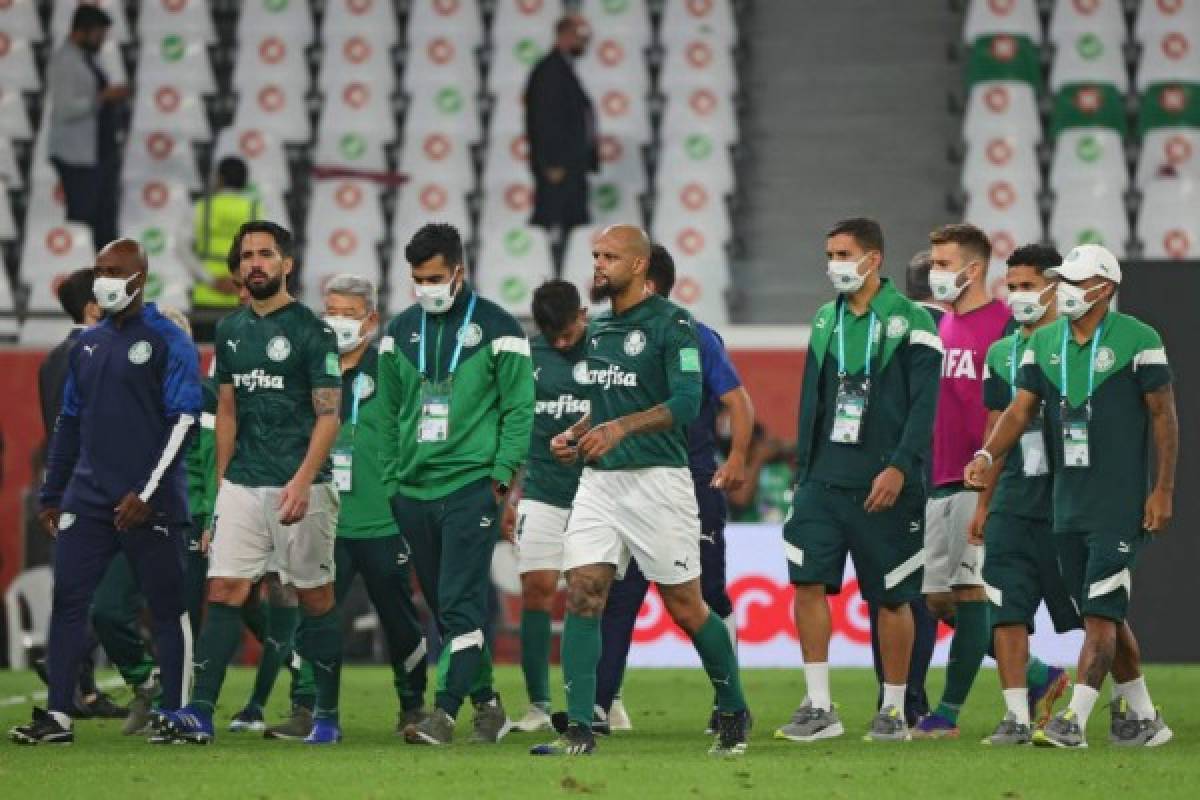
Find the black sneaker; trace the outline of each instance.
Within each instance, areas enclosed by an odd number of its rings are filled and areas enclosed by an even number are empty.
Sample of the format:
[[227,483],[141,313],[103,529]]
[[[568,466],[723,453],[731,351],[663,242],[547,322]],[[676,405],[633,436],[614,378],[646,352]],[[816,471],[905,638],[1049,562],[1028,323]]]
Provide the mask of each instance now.
[[[597,710],[594,714],[591,729],[593,734],[601,736],[611,736],[611,728],[608,720]],[[551,724],[554,730],[561,735],[567,732],[569,724],[567,712],[563,711],[560,711],[551,713]]]
[[125,719],[129,713],[129,709],[118,705],[112,701],[111,697],[103,692],[98,692],[92,701],[76,700],[77,718],[90,719]]
[[74,742],[73,728],[62,726],[49,712],[34,706],[32,713],[32,719],[29,723],[10,729],[9,734],[10,738],[14,743],[26,745],[49,744],[70,744]]
[[594,752],[596,745],[595,736],[589,727],[579,723],[571,723],[558,739],[548,743],[534,746],[530,751],[531,755],[551,756],[576,755],[589,755]]
[[711,756],[736,757],[746,754],[750,714],[745,709],[735,712],[718,712],[716,738],[709,752]]

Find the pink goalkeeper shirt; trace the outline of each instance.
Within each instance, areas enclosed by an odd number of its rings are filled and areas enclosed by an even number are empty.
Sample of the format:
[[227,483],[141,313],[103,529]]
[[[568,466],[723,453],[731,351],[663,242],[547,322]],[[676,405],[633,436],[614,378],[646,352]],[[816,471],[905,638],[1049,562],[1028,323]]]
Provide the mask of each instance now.
[[961,316],[949,311],[940,320],[939,333],[944,349],[944,355],[933,437],[933,482],[935,487],[962,482],[965,466],[980,448],[986,425],[987,411],[983,402],[983,373],[986,356],[991,345],[1003,336],[1011,317],[1007,304],[997,300]]

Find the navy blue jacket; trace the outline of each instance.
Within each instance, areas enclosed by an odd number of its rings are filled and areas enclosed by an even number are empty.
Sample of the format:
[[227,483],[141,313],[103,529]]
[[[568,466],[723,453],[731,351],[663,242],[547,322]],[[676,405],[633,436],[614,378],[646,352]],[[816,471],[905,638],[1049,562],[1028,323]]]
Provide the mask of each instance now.
[[125,319],[120,328],[110,318],[81,333],[70,356],[61,410],[49,449],[46,478],[40,496],[41,505],[83,516],[111,521],[120,499],[132,491],[153,508],[155,522],[184,522],[189,519],[185,471],[181,457],[189,434],[201,416],[202,398],[197,351],[187,334],[148,303],[138,315]]

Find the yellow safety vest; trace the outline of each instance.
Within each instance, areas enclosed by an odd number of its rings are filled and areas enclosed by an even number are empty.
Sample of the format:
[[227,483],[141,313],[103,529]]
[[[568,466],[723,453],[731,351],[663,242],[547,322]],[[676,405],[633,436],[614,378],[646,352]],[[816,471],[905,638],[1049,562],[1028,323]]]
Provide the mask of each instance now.
[[[199,201],[194,208],[194,244],[197,255],[201,260],[207,273],[215,279],[230,276],[226,258],[242,224],[258,218],[259,204],[257,196],[250,192],[230,191],[222,191]],[[209,307],[235,307],[239,302],[237,294],[225,293],[205,284],[196,284],[193,289],[193,305]]]

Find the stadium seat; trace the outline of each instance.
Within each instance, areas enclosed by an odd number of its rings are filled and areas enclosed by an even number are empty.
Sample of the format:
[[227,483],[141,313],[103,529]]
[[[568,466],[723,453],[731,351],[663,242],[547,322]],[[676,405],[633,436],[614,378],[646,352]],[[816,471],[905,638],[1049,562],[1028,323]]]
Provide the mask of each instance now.
[[1157,84],[1142,94],[1139,110],[1138,123],[1138,133],[1144,136],[1150,131],[1162,128],[1187,127],[1200,128],[1200,83]]
[[28,310],[36,312],[57,311],[61,308],[56,295],[57,281],[77,268],[94,263],[95,254],[90,231],[87,227],[72,223],[54,223],[43,219],[30,217],[33,221],[27,228],[22,249],[20,274],[30,287]]
[[254,127],[271,133],[287,144],[306,144],[312,136],[307,104],[302,90],[268,80],[261,82],[251,79],[238,87],[238,100],[233,121],[234,127],[243,128]]
[[607,181],[601,178],[592,181],[589,190],[589,206],[591,222],[596,225],[605,226],[617,224],[634,224],[640,226],[644,225],[643,212],[637,193],[630,186],[614,181]]
[[380,37],[369,34],[356,33],[325,34],[322,60],[318,76],[317,86],[324,90],[351,81],[362,81],[375,86],[378,90],[390,94],[396,90],[398,70],[392,58],[392,45]]
[[312,182],[306,229],[309,235],[319,239],[333,229],[344,228],[354,232],[366,240],[375,243],[383,240],[387,230],[380,201],[380,187],[371,181],[338,179],[334,180],[320,180]]
[[325,286],[330,278],[336,274],[349,272],[370,279],[377,285],[381,284],[382,270],[377,249],[371,238],[347,227],[335,227],[331,226],[308,238],[303,265],[300,272],[300,281],[303,288],[303,298],[310,307],[321,308]]
[[314,166],[335,167],[380,172],[387,171],[388,164],[384,141],[382,137],[368,130],[346,132],[318,138],[314,156]]
[[1124,16],[1123,0],[1055,0],[1049,28],[1049,38],[1057,47],[1072,46],[1081,34],[1093,33],[1106,43],[1120,45],[1128,38]]
[[19,190],[24,188],[25,182],[10,140],[0,136],[0,181],[4,182],[8,190]]
[[1036,89],[1041,86],[1041,63],[1038,48],[1029,37],[1000,34],[979,37],[974,43],[967,58],[966,83],[968,89],[981,82],[1010,81],[1027,83]]
[[527,178],[514,177],[501,183],[484,185],[480,220],[480,229],[486,235],[528,224],[533,212],[534,198],[532,180]]
[[649,187],[640,144],[635,140],[605,134],[600,137],[599,145],[600,171],[598,176],[593,179],[594,183],[609,183],[621,186],[629,196],[644,194]]
[[1062,42],[1057,49],[1049,76],[1049,86],[1052,91],[1057,91],[1066,85],[1086,82],[1096,84],[1110,84],[1122,93],[1128,92],[1129,82],[1122,45],[1119,40],[1106,40],[1094,32],[1087,31],[1079,34],[1072,40]]
[[[456,86],[465,94],[473,95],[479,93],[480,83],[478,67],[471,47],[450,37],[438,36],[420,43],[414,43],[408,50],[402,85],[406,92],[411,92],[422,86],[433,86],[437,87]],[[497,69],[494,64],[493,74]]]
[[590,291],[594,283],[594,258],[592,254],[595,238],[603,231],[603,226],[598,224],[579,226],[571,229],[564,252],[562,279],[575,284],[580,293],[581,300],[588,309],[589,317],[594,317],[610,307],[608,300],[592,303],[590,299]]
[[1033,42],[1040,42],[1042,33],[1036,0],[970,0],[966,15],[963,37],[964,43],[973,44],[981,37],[1003,34],[1026,36]]
[[478,0],[411,0],[408,13],[407,40],[410,48],[430,39],[442,36],[447,37],[471,49],[483,45],[484,31]]
[[476,268],[474,280],[481,294],[497,303],[509,313],[520,316],[529,316],[533,290],[546,280],[555,276],[547,235],[539,228],[518,224],[506,229],[500,228],[483,231],[479,262]]
[[0,251],[0,336],[16,333],[15,321],[10,318],[6,320],[4,316],[14,314],[16,307],[15,300],[10,281],[5,256]]
[[143,75],[139,90],[135,95],[131,131],[135,132],[154,131],[166,131],[186,137],[194,141],[207,141],[211,139],[211,132],[205,107],[197,91],[166,83],[152,83],[152,76]]
[[410,93],[405,111],[404,134],[405,138],[433,131],[444,131],[468,142],[475,143],[482,139],[482,128],[476,95],[463,92],[458,86],[422,86]]
[[670,251],[679,269],[686,264],[692,274],[702,273],[722,290],[729,285],[726,267],[727,258],[723,242],[684,218],[656,215],[651,230],[652,238]]
[[482,179],[483,186],[492,186],[514,180],[525,182],[532,182],[532,175],[529,164],[529,149],[527,140],[523,132],[501,136],[493,132],[489,139]]
[[156,83],[175,85],[183,89],[196,91],[202,94],[212,94],[218,89],[208,55],[207,43],[197,34],[190,39],[175,33],[169,33],[159,37],[142,39],[138,64],[142,75],[153,75]]
[[259,199],[260,207],[260,217],[275,221],[293,230],[290,213],[282,191],[277,187],[269,185],[255,185],[251,187]]
[[[6,180],[0,179],[0,242],[14,242],[18,236],[17,224],[12,212],[8,186]],[[0,301],[0,313],[7,309]],[[5,288],[7,285],[7,280],[5,276]]]
[[10,89],[33,92],[41,90],[41,82],[35,61],[33,49],[29,40],[15,36],[0,29],[0,86]]
[[40,42],[44,40],[45,35],[38,9],[38,3],[34,0],[10,0],[0,5],[0,31],[6,32],[14,38],[22,38],[32,42]]
[[17,342],[19,346],[29,348],[49,349],[56,345],[64,340],[73,326],[72,320],[58,308],[52,317],[27,317],[19,328]]
[[469,240],[473,233],[470,214],[464,193],[458,189],[432,181],[408,183],[400,189],[392,227],[393,261],[403,267],[407,266],[402,253],[414,233],[425,224],[433,222],[443,222],[456,226],[464,240]]
[[1200,83],[1200,22],[1196,27],[1186,30],[1172,30],[1144,41],[1135,77],[1136,88],[1141,92],[1156,84],[1172,82]]
[[[661,136],[666,139],[698,133],[705,134],[721,145],[731,145],[737,143],[740,137],[737,121],[731,98],[706,88],[670,92],[666,96],[666,106],[661,127]],[[604,116],[601,112],[601,133],[617,133],[603,124]]]
[[676,259],[676,282],[670,296],[671,300],[687,310],[697,319],[714,326],[723,326],[729,324],[730,318],[724,295],[729,286],[727,270],[723,263],[698,261],[687,259]]
[[1006,268],[1005,260],[1019,244],[1042,241],[1043,237],[1043,226],[1036,195],[1027,193],[1019,193],[1014,185],[999,179],[989,186],[986,191],[977,193],[969,197],[963,220],[977,226],[987,233],[993,244],[992,262],[989,266],[989,283],[1002,276]]
[[[25,570],[16,575],[5,591],[4,596],[8,645],[8,665],[11,670],[23,670],[29,667],[29,650],[34,648],[45,649],[48,643],[53,591],[53,572],[51,566],[36,566]],[[28,617],[23,613],[22,606],[27,611]],[[24,622],[25,618],[30,622],[27,626]]]
[[661,225],[671,228],[693,227],[704,231],[707,236],[723,244],[728,242],[732,234],[732,225],[722,195],[711,188],[686,176],[673,176],[665,183],[658,183],[654,213],[656,226]]
[[150,223],[173,231],[181,222],[190,219],[191,207],[188,190],[184,184],[153,178],[145,181],[126,181],[123,186],[120,210],[120,226],[124,229],[142,228]]
[[1063,187],[1072,186],[1107,187],[1118,195],[1128,188],[1129,180],[1123,144],[1119,134],[1107,128],[1075,128],[1061,132],[1057,138],[1049,179],[1049,188],[1061,194]]
[[390,0],[327,0],[324,4],[324,14],[321,32],[323,38],[331,34],[352,33],[371,33],[381,39],[395,44],[398,40],[398,27],[395,9],[395,3]]
[[318,130],[319,136],[328,136],[363,129],[371,130],[388,142],[394,140],[397,134],[396,115],[389,94],[365,82],[355,80],[330,87],[324,94]]
[[5,88],[0,85],[0,137],[21,141],[33,139],[34,133],[24,101],[19,90]]
[[204,187],[199,175],[191,141],[186,138],[166,131],[142,131],[129,135],[126,144],[122,173],[123,180],[137,180],[155,177],[180,182],[191,191],[201,191]]
[[992,139],[971,144],[966,150],[961,176],[961,188],[967,196],[987,191],[987,187],[997,180],[1007,180],[1023,192],[1036,193],[1040,187],[1041,174],[1035,147],[1032,143],[1015,138],[996,137]]
[[714,37],[728,46],[734,45],[739,38],[730,0],[665,0],[662,10],[662,16],[659,32],[661,42],[668,47],[682,41],[690,40],[698,35]]
[[267,33],[256,35],[248,35],[240,41],[235,61],[232,82],[235,92],[269,83],[285,86],[290,92],[297,92],[302,96],[310,87],[308,64],[304,45],[298,41],[289,39],[277,33]]
[[1075,128],[1107,128],[1115,131],[1123,137],[1127,136],[1127,117],[1123,95],[1113,86],[1105,84],[1071,84],[1064,87],[1056,94],[1051,119],[1052,136],[1058,136],[1062,131]]
[[1138,217],[1136,230],[1145,258],[1181,260],[1200,258],[1200,183],[1178,179],[1161,179],[1149,183],[1143,189],[1143,198]]
[[493,43],[511,43],[521,40],[530,39],[539,44],[543,50],[547,49],[553,39],[555,23],[563,16],[564,8],[562,0],[496,0],[491,31]]
[[585,55],[576,62],[576,71],[581,81],[590,93],[594,95],[598,87],[622,86],[631,92],[646,93],[651,86],[644,52],[617,38],[593,38]]
[[107,38],[123,45],[131,43],[132,38],[125,11],[125,0],[86,0],[53,0],[53,9],[51,15],[51,32],[54,44],[57,45],[66,39],[69,32],[70,22],[76,8],[84,4],[97,6],[109,14],[113,22]]
[[256,128],[239,129],[229,126],[218,133],[214,147],[213,162],[215,166],[225,156],[236,155],[245,161],[248,167],[251,183],[272,186],[286,192],[291,188],[291,179],[286,154],[280,141],[272,134]]
[[240,42],[256,36],[279,35],[289,41],[308,46],[314,41],[314,26],[309,0],[243,0],[238,18],[237,37]]
[[150,271],[146,282],[145,299],[186,311],[190,306],[190,294],[194,279],[182,259],[180,252],[181,243],[177,232],[181,226],[171,228],[152,220],[144,220],[141,225],[121,228],[121,235],[136,239],[143,245],[149,261]]
[[510,86],[493,95],[493,99],[488,127],[489,137],[505,137],[525,132],[525,112],[523,90],[523,86]]
[[590,25],[595,39],[610,37],[615,37],[632,49],[642,50],[649,46],[652,40],[653,30],[645,0],[582,0],[581,13]]
[[487,80],[488,91],[495,96],[515,90],[519,92],[523,90],[533,67],[548,51],[549,45],[533,38],[527,37],[506,42],[496,41],[492,49],[492,59]]
[[1130,236],[1130,227],[1123,194],[1116,186],[1083,182],[1076,184],[1065,184],[1059,188],[1049,223],[1049,235],[1059,251],[1065,253],[1075,246],[1082,244],[1102,244],[1120,258],[1125,257]]
[[1137,185],[1143,186],[1156,179],[1176,176],[1192,180],[1200,180],[1200,128],[1179,128],[1160,128],[1146,133],[1140,149],[1136,177]]
[[687,174],[697,178],[725,194],[731,194],[737,185],[732,160],[728,148],[714,143],[711,138],[703,134],[696,133],[662,140],[659,147],[658,175]]
[[189,38],[199,38],[209,44],[217,44],[217,39],[208,0],[143,0],[139,4],[138,31],[139,37],[157,39],[169,34],[177,34]]
[[1143,0],[1139,5],[1139,11],[1134,27],[1135,41],[1145,46],[1157,40],[1164,34],[1176,31],[1200,31],[1200,3],[1195,0]]
[[32,177],[26,213],[26,218],[31,226],[36,225],[43,227],[66,224],[65,196],[59,180],[51,167],[49,176],[36,175]]
[[735,66],[730,51],[719,42],[710,37],[694,39],[672,45],[666,50],[659,79],[660,89],[664,92],[685,89],[708,88],[728,95],[734,93],[738,86]]
[[433,179],[467,190],[474,184],[474,174],[470,151],[466,143],[445,132],[432,132],[405,140],[401,149],[399,168],[413,179]]

